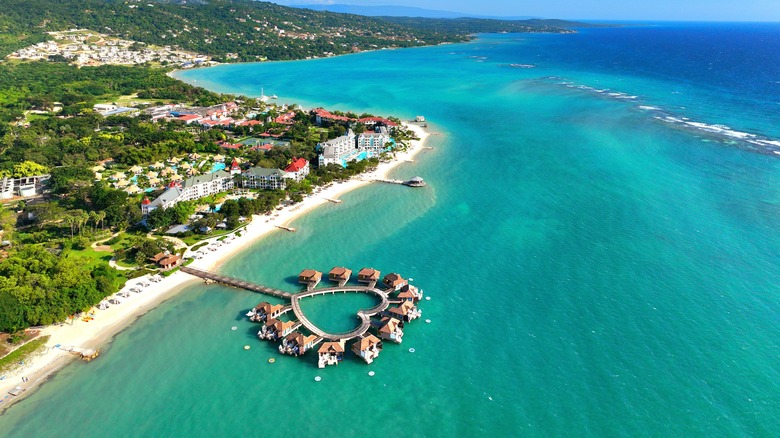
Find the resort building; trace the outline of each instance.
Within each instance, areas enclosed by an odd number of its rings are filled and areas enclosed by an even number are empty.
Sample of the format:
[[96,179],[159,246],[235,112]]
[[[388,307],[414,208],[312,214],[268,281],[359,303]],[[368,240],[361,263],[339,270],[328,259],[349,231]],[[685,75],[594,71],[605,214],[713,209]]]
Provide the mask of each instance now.
[[285,177],[292,179],[298,182],[302,181],[309,173],[310,169],[309,163],[306,159],[293,157],[291,163],[283,170],[286,174]]
[[378,329],[378,334],[381,339],[389,340],[396,343],[401,343],[403,335],[403,322],[397,319],[390,317],[385,317],[381,319],[381,324]]
[[242,188],[282,190],[286,187],[286,174],[284,171],[277,169],[271,169],[259,167],[252,167],[242,174]]
[[331,164],[337,164],[346,168],[346,163],[358,158],[358,151],[356,147],[356,136],[350,128],[345,135],[318,144],[318,148],[322,151],[319,157],[319,166],[322,167]]
[[329,365],[338,365],[343,360],[345,349],[344,345],[345,341],[343,340],[336,342],[326,342],[321,345],[318,351],[318,367],[323,368]]
[[391,273],[384,276],[383,282],[387,287],[394,290],[398,290],[402,287],[409,283],[398,274],[396,273]]
[[398,290],[398,298],[404,301],[409,301],[416,305],[422,297],[422,293],[417,287],[410,284],[406,284]]
[[322,277],[322,273],[318,271],[311,269],[305,269],[299,274],[298,281],[299,283],[307,285],[307,289],[313,289],[320,282]]
[[352,345],[352,350],[356,355],[364,360],[367,364],[371,364],[373,361],[379,354],[383,347],[382,343],[380,339],[370,334],[360,339]]
[[358,274],[358,282],[362,283],[366,283],[373,287],[379,279],[381,274],[378,270],[371,268],[362,268]]
[[291,333],[300,326],[300,323],[293,321],[283,321],[273,318],[268,318],[258,334],[259,339],[278,340],[286,336]]
[[0,179],[0,199],[10,199],[15,196],[26,197],[34,196],[40,194],[43,190],[43,183],[49,179],[50,175],[39,175],[35,176],[16,178],[7,177]]
[[396,307],[392,307],[382,313],[386,316],[392,317],[405,322],[409,322],[420,317],[421,316],[421,312],[412,302],[408,301],[404,301]]
[[344,267],[334,267],[329,273],[328,277],[330,281],[338,283],[340,287],[347,283],[351,277],[352,271]]
[[157,264],[160,268],[164,269],[168,269],[173,267],[179,264],[181,259],[178,255],[161,252],[150,258],[148,260],[153,263]]
[[285,354],[289,354],[297,356],[305,353],[323,339],[315,335],[306,336],[299,332],[295,331],[285,336],[279,348],[280,353]]
[[166,191],[152,202],[145,198],[142,204],[142,213],[146,215],[157,208],[169,208],[180,202],[193,200],[223,192],[233,188],[233,180],[230,173],[222,170],[206,174],[193,177],[180,181],[175,181],[170,183]]
[[265,321],[269,318],[275,319],[289,309],[280,304],[274,305],[267,302],[261,302],[247,314],[252,322],[260,322]]
[[366,131],[356,136],[350,128],[346,135],[318,144],[321,153],[319,156],[319,166],[325,166],[329,164],[337,164],[345,168],[348,162],[353,161],[360,161],[369,158],[377,157],[389,150],[392,139],[385,126],[377,126],[375,131]]
[[365,131],[357,136],[357,146],[358,150],[364,151],[368,154],[367,158],[378,156],[387,150],[387,145],[391,140],[388,130],[385,126],[378,126],[375,131]]

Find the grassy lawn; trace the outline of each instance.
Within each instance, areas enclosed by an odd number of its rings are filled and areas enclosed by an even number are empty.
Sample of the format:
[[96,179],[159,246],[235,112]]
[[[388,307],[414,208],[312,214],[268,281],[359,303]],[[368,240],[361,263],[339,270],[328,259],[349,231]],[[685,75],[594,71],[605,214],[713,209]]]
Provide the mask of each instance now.
[[90,247],[88,247],[82,250],[71,250],[68,255],[70,258],[80,258],[86,261],[88,267],[92,268],[109,262],[113,256],[113,252],[100,252],[96,251]]
[[23,345],[4,357],[0,358],[0,374],[8,371],[12,369],[21,361],[23,361],[35,353],[43,349],[50,336],[43,336]]
[[202,241],[203,240],[210,239],[214,237],[224,236],[225,235],[233,232],[235,230],[213,230],[211,234],[205,235],[195,235],[183,238],[181,239],[189,246],[191,246]]

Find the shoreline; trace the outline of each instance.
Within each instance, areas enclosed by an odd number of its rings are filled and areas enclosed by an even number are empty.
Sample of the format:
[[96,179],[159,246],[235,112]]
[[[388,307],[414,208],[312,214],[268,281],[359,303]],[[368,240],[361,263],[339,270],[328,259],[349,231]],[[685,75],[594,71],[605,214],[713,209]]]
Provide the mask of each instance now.
[[[107,310],[95,310],[94,320],[86,322],[81,319],[41,328],[41,336],[50,335],[49,339],[42,352],[29,359],[30,363],[4,375],[4,380],[0,380],[0,416],[15,403],[26,398],[73,360],[78,359],[75,355],[62,349],[72,346],[77,348],[96,349],[104,345],[145,314],[188,287],[203,281],[178,270],[158,283],[151,283],[139,293],[131,292],[129,298],[122,298],[123,304],[112,304]],[[252,222],[240,228],[241,236],[219,247],[214,251],[206,251],[201,259],[196,259],[188,266],[208,270],[216,270],[234,255],[246,249],[274,231],[282,231],[276,226],[287,226],[296,219],[346,193],[372,183],[365,178],[387,178],[390,172],[403,163],[410,161],[423,150],[426,141],[430,134],[426,129],[414,124],[404,123],[405,127],[414,132],[419,139],[410,142],[409,150],[397,154],[392,161],[380,163],[374,171],[358,175],[342,183],[333,183],[328,187],[312,194],[299,203],[271,212],[272,216],[254,214]],[[127,281],[122,290],[127,290],[148,279],[148,275]],[[18,385],[26,390],[18,396],[11,396],[7,393]],[[215,243],[220,236],[201,241]],[[183,256],[190,257],[195,254],[189,250]],[[22,382],[22,377],[28,378],[29,382]]]

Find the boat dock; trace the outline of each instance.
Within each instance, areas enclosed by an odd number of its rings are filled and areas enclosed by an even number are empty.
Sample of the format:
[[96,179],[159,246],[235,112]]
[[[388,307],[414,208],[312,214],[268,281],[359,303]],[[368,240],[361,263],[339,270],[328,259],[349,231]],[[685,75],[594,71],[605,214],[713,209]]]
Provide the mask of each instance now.
[[381,182],[385,183],[402,185],[410,187],[424,187],[427,185],[422,178],[418,177],[414,177],[409,180],[405,181],[396,179],[372,178],[365,178],[364,181],[375,182]]

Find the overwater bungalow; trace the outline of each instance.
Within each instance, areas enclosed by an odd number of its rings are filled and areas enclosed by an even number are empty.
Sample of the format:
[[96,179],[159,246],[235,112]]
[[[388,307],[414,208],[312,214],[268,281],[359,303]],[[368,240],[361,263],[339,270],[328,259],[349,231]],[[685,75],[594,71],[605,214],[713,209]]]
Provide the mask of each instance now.
[[333,267],[329,273],[328,277],[330,281],[337,282],[340,287],[344,286],[349,280],[351,276],[352,272],[351,270],[344,267]]
[[298,282],[302,284],[306,284],[308,289],[313,289],[320,282],[322,277],[322,273],[318,271],[311,269],[305,269],[299,274],[298,278]]
[[300,323],[295,321],[281,321],[274,318],[268,318],[258,334],[259,339],[278,340],[286,336],[301,325]]
[[422,312],[410,301],[405,301],[396,307],[390,307],[387,311],[383,312],[383,315],[398,319],[402,321],[409,322],[420,317]]
[[410,284],[405,284],[407,285],[401,287],[398,291],[397,297],[405,301],[410,301],[416,305],[422,297],[422,293],[417,287]]
[[284,354],[288,354],[296,356],[304,354],[323,339],[315,335],[311,335],[307,336],[297,331],[295,331],[285,336],[279,348],[280,353]]
[[341,340],[337,342],[326,342],[322,344],[318,351],[318,367],[323,368],[329,365],[338,365],[343,360],[345,349],[344,345],[346,341]]
[[247,314],[252,322],[258,322],[265,321],[269,318],[275,319],[286,311],[285,306],[280,304],[273,305],[267,302],[261,302]]
[[400,274],[394,273],[389,273],[384,277],[383,282],[388,288],[395,290],[399,290],[404,285],[408,284],[407,280],[400,276]]
[[385,317],[381,319],[381,324],[378,330],[379,337],[382,339],[388,340],[401,344],[403,335],[403,322],[397,319],[390,317]]
[[358,274],[358,282],[362,283],[366,283],[373,287],[377,282],[380,278],[381,272],[375,269],[371,268],[362,268]]
[[374,359],[378,356],[383,347],[382,343],[380,339],[370,334],[362,338],[361,338],[352,345],[352,350],[356,355],[364,360],[368,364],[372,363]]

